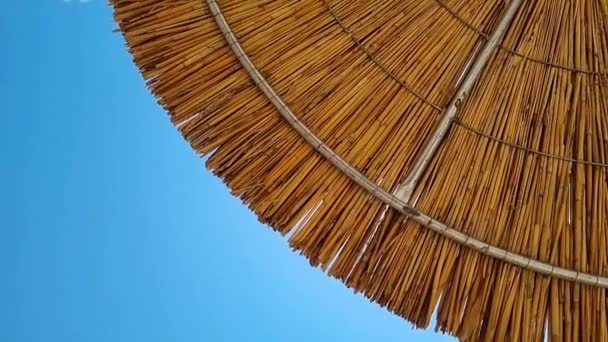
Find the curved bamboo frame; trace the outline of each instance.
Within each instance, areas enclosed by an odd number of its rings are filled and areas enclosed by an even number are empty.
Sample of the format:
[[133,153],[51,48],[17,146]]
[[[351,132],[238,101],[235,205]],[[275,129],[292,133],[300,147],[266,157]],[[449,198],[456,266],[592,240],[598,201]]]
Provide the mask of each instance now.
[[342,172],[355,182],[381,201],[425,227],[442,236],[483,254],[537,273],[560,279],[601,288],[608,288],[608,277],[591,274],[556,266],[512,252],[477,239],[434,219],[421,211],[382,189],[344,160],[315,135],[310,129],[303,124],[276,93],[252,62],[239,43],[219,6],[215,0],[206,0],[208,7],[224,37],[237,58],[256,85],[276,108],[284,119],[310,144],[323,156]]

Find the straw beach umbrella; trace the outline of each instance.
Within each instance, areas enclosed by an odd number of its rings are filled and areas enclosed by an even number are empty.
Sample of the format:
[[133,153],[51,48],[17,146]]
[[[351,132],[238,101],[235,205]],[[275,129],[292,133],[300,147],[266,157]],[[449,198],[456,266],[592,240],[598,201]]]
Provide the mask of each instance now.
[[438,329],[464,340],[608,341],[608,1],[604,0],[154,0],[113,0],[115,19],[144,78],[181,133],[197,153],[209,156],[207,166],[264,222],[288,238],[292,247],[336,278],[419,327],[426,327],[436,310]]

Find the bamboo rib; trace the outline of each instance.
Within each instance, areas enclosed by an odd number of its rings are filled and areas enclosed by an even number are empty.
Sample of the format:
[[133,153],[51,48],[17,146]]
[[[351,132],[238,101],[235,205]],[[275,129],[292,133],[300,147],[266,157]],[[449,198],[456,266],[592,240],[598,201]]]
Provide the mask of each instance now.
[[[206,163],[263,221],[289,237],[291,245],[344,283],[419,326],[426,326],[437,306],[437,328],[467,340],[544,340],[546,333],[551,340],[607,340],[606,290],[532,272],[472,250],[427,229],[369,193],[323,157],[291,127],[250,78],[227,45],[205,3],[199,0],[114,0],[115,15],[137,65],[173,121],[198,153],[211,155]],[[491,139],[495,138],[534,150],[581,161],[605,163],[604,148],[607,85],[600,75],[580,73],[533,62],[500,49],[457,119],[477,131],[455,125],[425,173],[417,190],[417,210],[459,229],[465,234],[531,258],[563,268],[604,276],[608,257],[605,252],[606,168],[542,156]],[[370,60],[336,22],[322,0],[221,1],[222,10],[244,52],[298,120],[347,163],[389,195],[398,186],[420,152],[422,139],[431,133],[437,111],[411,93]],[[443,104],[458,85],[458,76],[480,37],[433,1],[343,1],[329,3],[345,26],[396,77],[436,103]],[[606,73],[606,3],[591,0],[562,2],[538,1],[526,3],[506,37],[505,46],[513,47],[520,53],[599,73]],[[502,2],[452,0],[444,2],[467,22],[491,32]],[[435,43],[441,47],[422,52]]]
[[435,130],[424,147],[423,151],[409,172],[403,184],[396,189],[395,196],[407,203],[410,201],[411,196],[418,183],[420,178],[438,149],[456,117],[458,111],[480,77],[486,65],[491,58],[504,36],[521,5],[524,0],[512,0],[501,16],[496,27],[486,43],[475,57],[471,61],[472,65],[463,76],[463,81],[457,90],[449,105],[442,114],[442,117]]

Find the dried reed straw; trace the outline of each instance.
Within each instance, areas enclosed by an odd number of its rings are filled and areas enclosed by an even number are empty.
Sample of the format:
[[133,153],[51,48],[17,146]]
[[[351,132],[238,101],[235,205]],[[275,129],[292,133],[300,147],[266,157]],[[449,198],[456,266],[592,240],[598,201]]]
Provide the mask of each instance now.
[[[114,0],[115,18],[150,89],[197,153],[210,155],[207,164],[261,219],[282,234],[289,234],[292,246],[349,286],[423,328],[437,306],[437,328],[466,340],[608,340],[605,289],[547,276],[492,258],[434,233],[380,201],[319,154],[282,117],[252,81],[232,52],[202,0]],[[522,255],[568,269],[606,276],[606,146],[608,107],[608,5],[605,1],[575,0],[560,2],[527,0],[506,35],[503,46],[493,58],[415,190],[419,210],[478,239]],[[462,0],[376,1],[245,1],[217,1],[245,52],[279,96],[311,131],[346,162],[389,194],[403,181],[436,122],[439,112],[430,103],[443,108],[449,101],[469,58],[488,37],[505,5],[503,1]],[[428,102],[402,86],[407,84]]]

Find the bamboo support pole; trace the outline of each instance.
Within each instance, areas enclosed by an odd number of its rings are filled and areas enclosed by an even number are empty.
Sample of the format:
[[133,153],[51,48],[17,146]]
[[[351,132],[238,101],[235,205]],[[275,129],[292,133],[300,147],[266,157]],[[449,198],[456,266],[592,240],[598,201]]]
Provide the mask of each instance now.
[[466,74],[463,81],[449,105],[444,111],[440,122],[418,159],[412,167],[404,182],[395,192],[395,196],[408,203],[419,181],[450,128],[460,108],[475,85],[477,81],[481,76],[486,65],[500,44],[509,26],[523,2],[523,0],[513,0],[506,9],[496,28],[483,48],[476,57]]
[[[311,145],[324,157],[343,173],[375,197],[407,217],[438,234],[480,253],[540,274],[577,283],[602,288],[608,288],[608,277],[606,277],[557,266],[515,253],[478,239],[433,218],[394,195],[389,193],[362,174],[342,158],[311,131],[289,108],[268,83],[243,49],[215,0],[206,0],[209,9],[228,44],[243,67],[257,86],[276,108],[284,119]],[[516,11],[522,0],[514,0],[507,12]],[[495,50],[500,37],[493,44]],[[493,50],[486,53],[491,55]],[[481,72],[483,65],[479,66]],[[474,79],[468,82],[474,83]],[[508,26],[508,22],[503,25]]]

